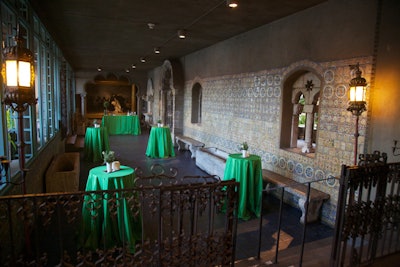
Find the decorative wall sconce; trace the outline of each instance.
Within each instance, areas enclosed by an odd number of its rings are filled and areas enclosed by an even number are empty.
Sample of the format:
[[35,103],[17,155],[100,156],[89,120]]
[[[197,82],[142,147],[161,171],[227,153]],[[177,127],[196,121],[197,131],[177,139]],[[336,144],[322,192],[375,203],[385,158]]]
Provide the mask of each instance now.
[[35,96],[34,79],[34,56],[32,52],[23,46],[24,39],[20,36],[18,27],[17,31],[17,35],[15,38],[15,46],[7,47],[3,49],[3,64],[2,71],[5,88],[4,87],[3,103],[8,106],[14,111],[18,113],[18,135],[19,141],[18,145],[19,163],[22,176],[23,193],[26,194],[25,181],[26,172],[25,165],[25,151],[23,117],[23,113],[27,110],[30,105],[35,105],[37,101]]
[[358,164],[357,163],[358,144],[359,130],[359,117],[366,109],[366,91],[367,83],[365,78],[361,77],[362,72],[359,68],[359,62],[355,65],[349,65],[350,69],[355,71],[355,76],[350,82],[349,87],[350,85],[349,92],[349,107],[346,109],[356,116],[356,123],[355,128],[356,128],[354,136],[355,137],[354,146],[354,165]]

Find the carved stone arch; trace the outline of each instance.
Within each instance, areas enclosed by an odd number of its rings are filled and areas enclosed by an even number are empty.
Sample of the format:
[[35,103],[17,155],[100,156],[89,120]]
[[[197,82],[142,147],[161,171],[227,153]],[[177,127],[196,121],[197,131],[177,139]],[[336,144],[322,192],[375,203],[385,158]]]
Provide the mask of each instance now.
[[146,92],[141,95],[141,99],[143,104],[143,113],[144,119],[147,125],[149,125],[153,124],[153,114],[154,96],[154,92],[153,81],[150,77],[147,81],[147,83]]
[[312,72],[317,75],[318,75],[321,81],[323,80],[323,76],[324,70],[321,65],[315,62],[308,60],[303,60],[294,63],[288,66],[284,71],[282,75],[282,80],[284,81],[288,79],[288,77],[292,76],[292,75],[300,70],[303,70]]
[[183,68],[178,60],[165,60],[161,67],[155,72],[154,89],[154,99],[152,111],[153,120],[162,120],[164,124],[170,127],[172,135],[183,133],[184,100],[184,89]]
[[198,76],[197,76],[193,79],[191,87],[193,87],[194,84],[199,83],[201,85],[204,83],[202,78],[201,78]]
[[202,103],[203,89],[202,80],[198,77],[197,77],[193,80],[191,88],[191,123],[201,123],[202,113]]
[[154,97],[154,90],[153,81],[150,77],[147,82],[146,95],[147,99],[149,97]]
[[159,98],[160,102],[159,107],[159,118],[164,124],[169,126],[172,130],[174,127],[174,96],[173,75],[172,65],[167,59],[162,66],[160,85]]
[[[313,152],[312,146],[314,113],[318,111],[317,102],[320,95],[320,91],[323,86],[323,68],[317,63],[308,60],[304,60],[290,65],[283,73],[282,94],[282,105],[280,147],[283,148],[297,148],[299,114],[303,112],[307,114],[307,124],[305,129],[312,128],[308,132],[305,142],[307,147],[303,152]],[[305,105],[300,105],[298,101],[301,94],[305,97]]]

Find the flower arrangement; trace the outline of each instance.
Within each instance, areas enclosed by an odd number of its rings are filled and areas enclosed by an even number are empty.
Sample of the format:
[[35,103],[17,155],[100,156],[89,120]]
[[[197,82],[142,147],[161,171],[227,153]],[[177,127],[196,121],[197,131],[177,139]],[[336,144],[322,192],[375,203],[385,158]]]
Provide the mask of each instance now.
[[104,151],[102,152],[103,158],[105,163],[111,163],[115,161],[115,152],[113,151]]
[[239,147],[239,150],[248,150],[248,146],[247,142],[243,142]]

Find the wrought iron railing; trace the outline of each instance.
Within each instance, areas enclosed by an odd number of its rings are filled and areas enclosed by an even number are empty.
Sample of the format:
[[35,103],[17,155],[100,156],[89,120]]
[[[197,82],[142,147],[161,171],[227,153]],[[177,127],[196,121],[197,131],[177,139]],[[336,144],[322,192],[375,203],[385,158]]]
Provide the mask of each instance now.
[[[274,256],[267,259],[263,258],[263,262],[265,260],[271,263],[278,264],[279,260],[280,242],[280,238],[282,231],[283,222],[282,217],[284,212],[285,198],[286,194],[290,191],[297,188],[306,186],[305,199],[304,221],[302,224],[302,231],[300,245],[300,252],[298,258],[297,266],[302,266],[303,262],[304,249],[306,241],[307,228],[309,224],[307,218],[308,213],[309,215],[308,207],[310,206],[306,204],[310,202],[311,191],[312,189],[312,184],[317,183],[323,182],[328,180],[337,179],[334,177],[327,177],[329,178],[319,179],[313,180],[302,183],[297,182],[293,181],[294,182],[285,186],[276,186],[268,187],[263,190],[263,200],[268,194],[273,195],[279,199],[279,211],[277,215],[277,219],[278,221],[276,231],[276,240],[274,244],[274,248],[270,250],[274,252]],[[263,216],[261,216],[259,222],[258,253],[256,258],[261,259],[261,247],[263,240],[262,241],[263,232],[262,234],[263,224]],[[264,203],[264,200],[261,202]]]
[[186,177],[178,183],[163,174],[149,177],[139,177],[134,188],[118,190],[49,194],[37,194],[0,197],[0,266],[81,266],[233,266],[235,257],[237,219],[236,215],[238,182],[233,181],[221,181],[212,177]]
[[400,234],[399,230],[400,222],[400,163],[386,163],[386,154],[382,152],[382,156],[377,150],[374,154],[368,155],[361,155],[361,160],[358,166],[342,166],[336,224],[330,266],[357,266],[371,264],[375,259],[400,252]]

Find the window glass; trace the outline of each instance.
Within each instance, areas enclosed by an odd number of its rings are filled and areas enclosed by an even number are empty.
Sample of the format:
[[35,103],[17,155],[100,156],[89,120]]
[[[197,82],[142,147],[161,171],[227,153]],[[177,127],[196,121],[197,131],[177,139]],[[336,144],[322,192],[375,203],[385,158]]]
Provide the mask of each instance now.
[[[67,95],[68,103],[73,104],[74,90],[73,86],[74,82],[72,69],[64,60],[61,52],[39,19],[29,6],[27,0],[6,0],[0,2],[1,44],[5,47],[15,45],[14,38],[16,34],[17,27],[25,39],[24,46],[28,48],[34,53],[35,59],[35,93],[37,100],[37,104],[30,106],[22,113],[22,129],[20,129],[18,115],[11,107],[4,107],[0,113],[1,128],[0,135],[1,142],[0,145],[0,155],[3,155],[11,161],[9,172],[8,179],[19,172],[19,158],[18,144],[20,139],[19,135],[23,136],[25,145],[24,150],[25,161],[28,161],[35,157],[38,151],[55,135],[58,130],[58,122],[61,118],[59,98],[61,64],[65,63],[68,77],[68,81],[66,91],[71,93]],[[4,187],[6,178],[1,175],[0,188]],[[73,110],[72,106],[67,110]]]

